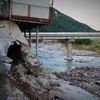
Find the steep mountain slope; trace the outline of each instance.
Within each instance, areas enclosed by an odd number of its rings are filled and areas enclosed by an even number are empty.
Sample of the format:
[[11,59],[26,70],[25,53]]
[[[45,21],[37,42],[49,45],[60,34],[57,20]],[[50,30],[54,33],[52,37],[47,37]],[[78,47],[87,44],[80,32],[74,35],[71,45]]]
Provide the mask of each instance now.
[[[53,13],[52,18],[53,20],[51,25],[45,25],[41,27],[40,26],[40,30],[39,28],[40,32],[94,32],[95,30],[91,28],[87,25],[83,23],[81,23],[70,17],[60,12],[54,8],[53,9]],[[34,32],[34,29],[33,30]]]

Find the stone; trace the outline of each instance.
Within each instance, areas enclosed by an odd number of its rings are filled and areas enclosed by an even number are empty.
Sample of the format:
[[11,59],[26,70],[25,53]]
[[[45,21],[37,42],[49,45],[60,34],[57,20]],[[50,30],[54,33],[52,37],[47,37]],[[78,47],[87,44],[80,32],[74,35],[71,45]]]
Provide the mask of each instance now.
[[87,62],[87,61],[80,59],[79,60],[75,60],[75,62]]
[[19,73],[24,73],[25,75],[28,71],[29,70],[22,65],[20,64],[18,65],[16,65],[17,71],[19,71]]
[[9,97],[5,100],[16,100],[12,97]]
[[50,79],[59,79],[53,74],[49,74]]
[[[59,73],[59,78],[42,67],[40,63],[36,61],[35,55],[32,55],[31,51],[30,50],[27,46],[22,46],[22,56],[23,54],[22,61],[24,62],[19,62],[19,64],[17,65],[12,65],[12,69],[10,75],[9,74],[10,78],[9,76],[11,82],[9,88],[10,88],[8,92],[10,94],[9,97],[10,99],[19,100],[99,100],[98,98],[94,98],[93,95],[78,87],[77,86],[79,86],[79,82],[81,87],[82,83],[80,82],[84,82],[84,89],[86,85],[86,82],[90,82],[90,77],[91,75],[89,71],[95,70],[92,68],[84,68],[78,69],[80,68],[70,70],[69,73],[66,74],[66,72],[62,73],[64,72]],[[75,86],[70,85],[70,82],[74,83]],[[84,81],[85,79],[84,77],[88,78],[86,80],[88,81]],[[63,80],[66,79],[65,78],[69,80],[67,81]],[[84,71],[86,74],[88,75],[84,75]],[[94,84],[93,82],[92,86]],[[97,92],[96,92],[97,94],[99,93]],[[59,79],[60,78],[62,79]],[[8,87],[8,84],[7,85]],[[13,98],[10,98],[11,97]]]
[[48,81],[47,79],[40,76],[38,76],[36,80],[37,80],[37,82],[43,86],[44,88],[45,86]]
[[8,72],[11,71],[11,66],[13,65],[6,63],[2,62],[2,66],[4,70]]
[[24,94],[24,93],[20,91],[20,90],[16,88],[14,92],[15,92],[16,99],[19,100],[29,100]]
[[94,82],[98,85],[100,85],[100,81],[98,81]]
[[13,60],[10,58],[6,56],[1,56],[1,60],[2,62],[11,63]]
[[[65,94],[62,94],[62,93],[52,90],[49,92],[50,97],[53,98],[53,100],[57,100],[58,99],[58,100],[76,100],[75,98],[68,96],[68,94],[66,93]],[[78,100],[78,99],[77,100]]]
[[16,65],[16,72],[20,75],[20,79],[24,81],[25,83],[27,80],[26,78],[25,75],[28,71],[29,70],[22,65],[20,64],[18,65]]

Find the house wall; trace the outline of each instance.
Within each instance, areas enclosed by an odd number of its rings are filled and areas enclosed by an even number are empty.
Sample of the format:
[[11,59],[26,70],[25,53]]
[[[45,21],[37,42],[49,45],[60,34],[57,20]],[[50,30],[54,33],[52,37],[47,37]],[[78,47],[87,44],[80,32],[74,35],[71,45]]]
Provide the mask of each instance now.
[[38,18],[49,19],[49,12],[50,0],[12,0],[12,6],[11,15],[21,16],[32,17]]

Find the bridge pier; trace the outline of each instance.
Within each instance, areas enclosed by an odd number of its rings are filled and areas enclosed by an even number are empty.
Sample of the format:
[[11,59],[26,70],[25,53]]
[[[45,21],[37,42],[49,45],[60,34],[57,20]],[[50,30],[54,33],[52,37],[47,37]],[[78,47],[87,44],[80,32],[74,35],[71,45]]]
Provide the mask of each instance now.
[[67,58],[64,59],[69,61],[73,60],[72,55],[72,46],[73,42],[74,42],[76,41],[72,38],[73,39],[67,39]]

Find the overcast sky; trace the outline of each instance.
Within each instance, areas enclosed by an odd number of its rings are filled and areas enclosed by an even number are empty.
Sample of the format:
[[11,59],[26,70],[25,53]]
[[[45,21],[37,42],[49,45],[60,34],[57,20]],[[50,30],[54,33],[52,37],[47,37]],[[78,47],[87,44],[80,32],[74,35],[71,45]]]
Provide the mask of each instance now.
[[84,23],[88,25],[94,29],[96,30],[100,30],[100,0],[54,0],[54,8],[55,8],[61,12],[71,17],[80,22]]

